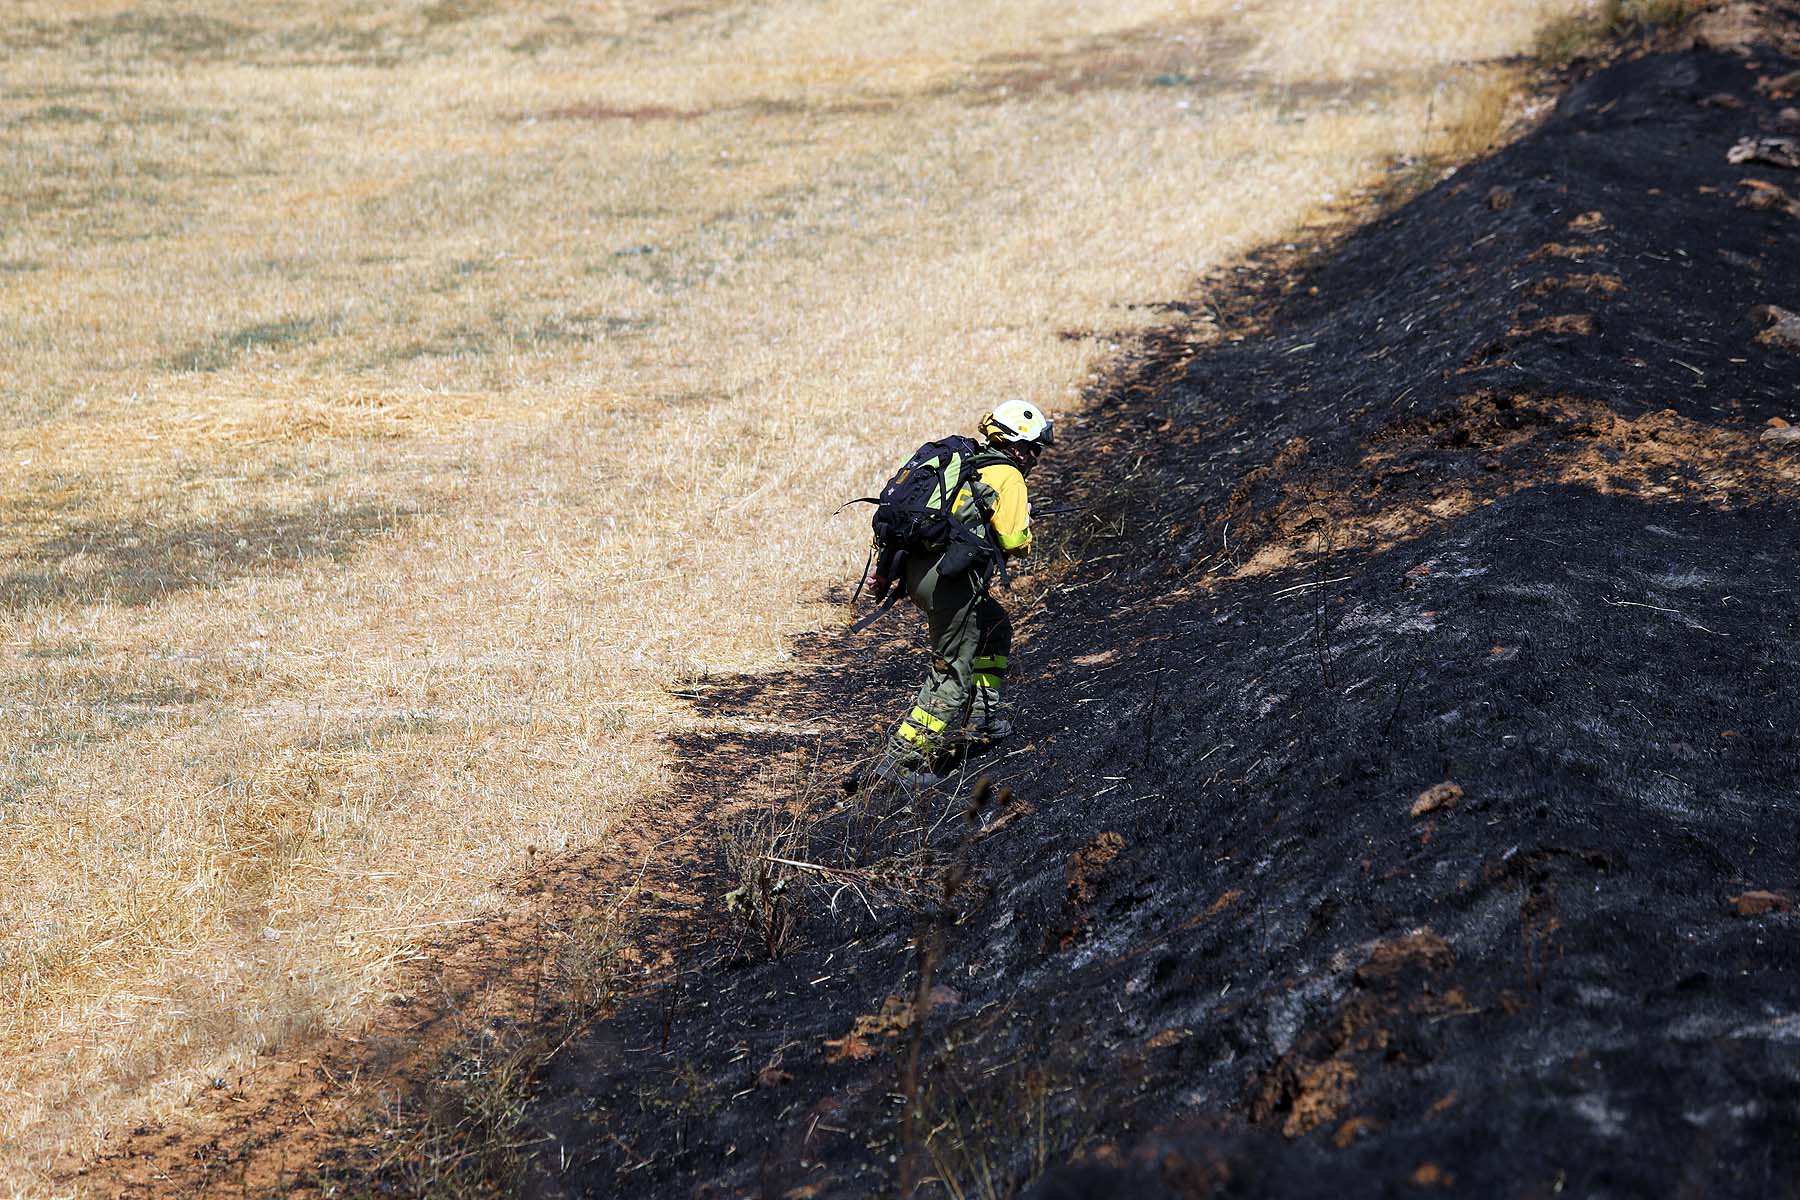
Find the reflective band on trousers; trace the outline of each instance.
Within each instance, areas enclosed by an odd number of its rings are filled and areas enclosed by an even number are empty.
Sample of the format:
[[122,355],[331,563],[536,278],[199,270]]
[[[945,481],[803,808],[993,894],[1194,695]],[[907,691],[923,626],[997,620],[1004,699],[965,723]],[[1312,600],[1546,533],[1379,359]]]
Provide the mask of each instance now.
[[947,722],[934,716],[922,708],[915,706],[906,719],[901,722],[897,731],[899,737],[916,746],[928,747],[936,740],[935,736],[943,733],[947,726]]
[[907,720],[933,733],[941,733],[947,728],[947,722],[934,716],[923,708],[915,706],[909,715]]
[[972,674],[972,684],[978,688],[987,688],[997,690],[1002,686],[1003,676],[996,673],[988,673],[977,671]]

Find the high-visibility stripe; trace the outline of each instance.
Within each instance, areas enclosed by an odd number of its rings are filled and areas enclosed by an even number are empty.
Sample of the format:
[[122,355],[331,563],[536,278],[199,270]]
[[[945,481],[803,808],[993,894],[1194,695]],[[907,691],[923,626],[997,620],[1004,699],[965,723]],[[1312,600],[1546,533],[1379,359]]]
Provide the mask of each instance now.
[[[954,454],[939,460],[942,464],[938,484],[933,489],[928,501],[929,506],[935,509],[944,508],[953,513],[966,502],[969,492],[966,480],[967,468],[961,455]],[[950,485],[949,490],[950,501],[946,507],[946,485]]]
[[906,719],[934,733],[941,733],[947,728],[947,721],[936,717],[922,708],[916,706]]
[[934,748],[935,740],[932,736],[918,729],[908,722],[902,721],[897,731],[899,737],[905,741],[917,747],[928,750]]
[[999,537],[1000,547],[1005,551],[1012,551],[1027,545],[1032,538],[1029,529],[1010,534],[1002,533]]
[[972,682],[975,687],[997,689],[1001,688],[1003,683],[1003,675],[977,671],[972,674]]
[[1007,670],[1009,663],[1009,657],[1005,655],[992,655],[988,656],[978,656],[972,661],[973,670],[1003,673]]

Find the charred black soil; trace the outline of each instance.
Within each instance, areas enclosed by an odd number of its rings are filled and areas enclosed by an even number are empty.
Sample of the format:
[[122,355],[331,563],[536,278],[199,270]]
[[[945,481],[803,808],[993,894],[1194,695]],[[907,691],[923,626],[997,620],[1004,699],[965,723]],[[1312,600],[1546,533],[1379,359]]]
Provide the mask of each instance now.
[[1740,138],[1780,133],[1779,79],[1800,64],[1764,49],[1663,54],[1615,65],[1572,89],[1542,129],[1310,260],[1280,253],[1214,284],[1210,320],[1166,330],[1127,378],[1078,418],[1038,494],[1097,506],[1050,544],[1068,562],[1011,593],[1024,614],[1017,717],[1030,744],[972,765],[1009,793],[971,818],[965,786],[906,811],[833,785],[872,724],[899,705],[918,665],[909,625],[874,643],[829,638],[807,646],[812,666],[776,684],[733,682],[699,693],[707,712],[827,718],[828,736],[780,733],[685,747],[696,791],[728,807],[760,772],[769,816],[737,826],[737,845],[814,867],[773,868],[762,881],[706,863],[733,906],[686,948],[683,968],[557,1065],[538,1121],[557,1141],[533,1174],[542,1195],[875,1196],[923,1182],[925,1194],[1079,1196],[1352,1195],[1442,1188],[1469,1195],[1800,1195],[1800,793],[1800,599],[1797,447],[1758,436],[1800,404],[1800,355],[1764,333],[1764,306],[1800,310],[1800,219],[1766,196],[1800,190],[1794,169],[1726,158]]
[[1660,54],[1614,65],[1573,88],[1540,130],[1324,251],[1278,252],[1215,281],[1193,320],[1153,338],[1132,370],[1076,418],[1038,495],[1095,507],[1043,536],[1049,565],[1011,590],[1024,636],[1016,687],[1021,744],[973,763],[958,784],[911,807],[837,783],[907,693],[921,664],[910,617],[873,639],[821,638],[804,646],[806,667],[777,681],[714,681],[694,702],[746,730],[681,746],[695,798],[725,815],[690,864],[716,911],[690,929],[670,977],[553,1061],[533,1123],[544,1133],[525,1190],[544,1196],[1264,1196],[1401,1194],[1436,1189],[1479,1196],[1800,1196],[1800,581],[1800,443],[1761,436],[1800,405],[1800,358],[1770,311],[1800,308],[1800,173],[1771,161],[1727,161],[1741,138],[1795,136],[1782,81],[1800,62],[1766,48]]

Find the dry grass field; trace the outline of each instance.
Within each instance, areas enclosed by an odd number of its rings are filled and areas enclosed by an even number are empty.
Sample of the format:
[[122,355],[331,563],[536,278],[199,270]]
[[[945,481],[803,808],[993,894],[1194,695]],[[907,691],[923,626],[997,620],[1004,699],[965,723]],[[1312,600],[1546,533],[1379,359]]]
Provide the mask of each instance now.
[[710,672],[775,669],[791,633],[842,619],[819,598],[861,566],[865,518],[831,511],[881,478],[898,454],[1012,394],[1067,408],[1122,341],[1209,266],[1331,214],[1402,156],[1457,157],[1494,137],[1535,31],[1582,0],[1016,0],[994,3],[765,0],[11,1],[0,21],[0,925],[0,1176],[23,1188],[54,1154],[171,1107],[240,1058],[364,1020],[426,938],[493,911],[535,853],[596,844],[659,787],[661,738],[685,718],[667,690]]

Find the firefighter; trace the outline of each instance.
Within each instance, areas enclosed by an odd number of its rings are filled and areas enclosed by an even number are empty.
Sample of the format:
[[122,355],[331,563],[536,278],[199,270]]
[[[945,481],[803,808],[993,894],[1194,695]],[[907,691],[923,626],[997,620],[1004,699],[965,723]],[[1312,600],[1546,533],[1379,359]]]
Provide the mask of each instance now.
[[947,554],[907,554],[895,580],[925,615],[932,647],[928,672],[909,711],[892,732],[875,775],[899,786],[920,787],[942,782],[942,771],[956,752],[982,749],[1004,740],[1013,730],[1000,711],[1012,640],[1012,626],[1004,607],[988,591],[1003,560],[1025,556],[1031,549],[1026,478],[1045,448],[1053,444],[1053,423],[1036,404],[1022,400],[1008,400],[983,417],[978,430],[986,445],[975,460],[976,479],[957,490],[953,509],[960,522],[977,531],[984,547],[974,566],[964,571],[939,573]]

